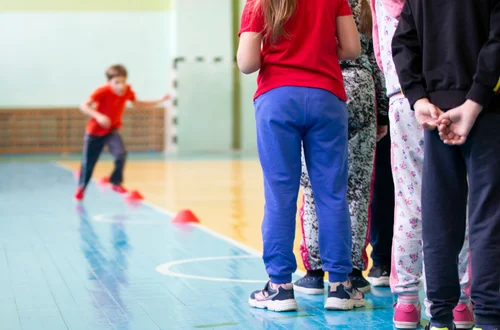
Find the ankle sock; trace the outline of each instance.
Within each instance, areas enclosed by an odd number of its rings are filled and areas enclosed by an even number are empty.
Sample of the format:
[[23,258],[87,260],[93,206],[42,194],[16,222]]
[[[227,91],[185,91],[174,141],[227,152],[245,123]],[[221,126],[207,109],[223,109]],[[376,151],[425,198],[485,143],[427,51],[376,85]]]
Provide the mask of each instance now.
[[405,304],[412,304],[416,306],[417,306],[420,304],[419,295],[416,293],[406,293],[404,294],[399,294],[397,299],[398,303]]
[[461,297],[459,301],[459,304],[462,303],[466,305],[469,305],[470,303],[470,297]]
[[323,270],[319,269],[321,270],[307,270],[306,278],[307,277],[324,277],[325,274]]

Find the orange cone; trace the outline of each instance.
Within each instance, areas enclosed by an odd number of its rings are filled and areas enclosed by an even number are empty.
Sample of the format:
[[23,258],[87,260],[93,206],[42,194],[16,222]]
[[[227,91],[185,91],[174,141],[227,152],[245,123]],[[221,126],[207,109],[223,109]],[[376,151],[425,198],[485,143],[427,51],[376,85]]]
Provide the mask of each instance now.
[[188,210],[181,210],[172,221],[173,223],[178,224],[198,223],[200,223],[200,221],[192,211]]

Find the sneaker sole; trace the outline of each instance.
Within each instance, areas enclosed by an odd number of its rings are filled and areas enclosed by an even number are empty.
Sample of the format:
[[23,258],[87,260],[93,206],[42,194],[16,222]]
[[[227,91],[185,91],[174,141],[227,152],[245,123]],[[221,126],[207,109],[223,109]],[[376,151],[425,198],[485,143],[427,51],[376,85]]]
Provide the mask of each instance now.
[[372,285],[376,287],[389,287],[390,285],[390,278],[388,277],[373,278],[368,277],[367,279],[371,284]]
[[394,324],[397,329],[417,329],[420,323],[421,322],[399,322],[395,320],[393,320]]
[[363,293],[367,293],[371,291],[371,285],[368,285],[364,287],[356,287],[358,290],[359,291]]
[[298,309],[298,307],[295,299],[291,299],[279,301],[271,301],[273,300],[265,301],[258,301],[253,299],[249,299],[248,304],[249,302],[249,305],[255,308],[263,309],[267,309],[271,311],[281,312],[294,311]]
[[456,329],[467,329],[467,330],[471,329],[475,326],[475,322],[471,321],[473,322],[454,322],[456,327]]
[[351,310],[355,308],[365,307],[366,303],[365,299],[359,300],[344,299],[332,298],[327,298],[324,308],[328,310],[336,310],[340,311]]
[[316,288],[307,288],[295,285],[294,286],[294,291],[297,292],[298,292],[311,295],[319,295],[324,294],[325,290],[323,287],[322,289]]

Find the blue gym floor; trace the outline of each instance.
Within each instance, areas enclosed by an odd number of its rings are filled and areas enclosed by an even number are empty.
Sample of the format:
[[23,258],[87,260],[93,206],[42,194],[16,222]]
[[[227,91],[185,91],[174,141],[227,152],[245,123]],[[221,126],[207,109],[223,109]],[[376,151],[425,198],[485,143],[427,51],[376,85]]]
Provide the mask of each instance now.
[[364,329],[382,330],[392,329],[392,295],[389,289],[377,289],[367,296],[367,307],[349,312],[326,312],[323,308],[324,297],[297,295],[300,311],[282,314],[249,308],[247,301],[250,292],[263,287],[266,277],[262,261],[256,252],[200,226],[177,227],[171,224],[172,215],[145,202],[140,206],[128,206],[117,193],[100,189],[94,183],[89,187],[84,205],[77,205],[72,199],[76,184],[71,172],[51,162],[0,162],[0,330],[52,330],[67,329],[90,330],[116,329],[125,330],[182,329]]

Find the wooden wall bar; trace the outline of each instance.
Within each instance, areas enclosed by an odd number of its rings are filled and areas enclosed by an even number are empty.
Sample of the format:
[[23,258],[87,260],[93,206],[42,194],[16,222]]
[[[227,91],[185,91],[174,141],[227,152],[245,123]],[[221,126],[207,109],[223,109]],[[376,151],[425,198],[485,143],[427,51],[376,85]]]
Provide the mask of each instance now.
[[[0,154],[5,153],[69,153],[81,151],[87,118],[76,108],[60,108],[56,109],[0,109]],[[155,108],[146,110],[132,109],[126,109],[121,132],[126,144],[128,151],[164,151],[165,121],[165,108]]]

